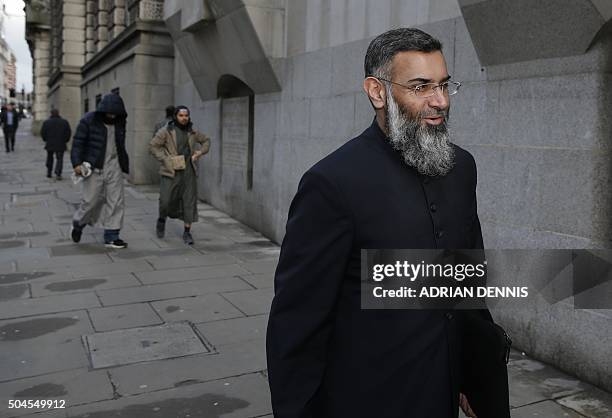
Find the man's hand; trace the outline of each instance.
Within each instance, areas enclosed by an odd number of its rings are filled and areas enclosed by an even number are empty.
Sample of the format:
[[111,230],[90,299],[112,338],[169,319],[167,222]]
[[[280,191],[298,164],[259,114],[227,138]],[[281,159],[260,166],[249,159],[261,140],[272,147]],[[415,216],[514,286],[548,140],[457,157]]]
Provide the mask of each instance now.
[[195,150],[191,158],[193,160],[191,161],[196,161],[203,155],[201,151],[197,150]]
[[73,168],[76,175],[81,176],[82,176],[82,169],[81,165],[78,165]]
[[460,393],[459,400],[459,404],[462,410],[467,417],[473,418],[477,418],[477,415],[473,412],[466,396],[462,393]]

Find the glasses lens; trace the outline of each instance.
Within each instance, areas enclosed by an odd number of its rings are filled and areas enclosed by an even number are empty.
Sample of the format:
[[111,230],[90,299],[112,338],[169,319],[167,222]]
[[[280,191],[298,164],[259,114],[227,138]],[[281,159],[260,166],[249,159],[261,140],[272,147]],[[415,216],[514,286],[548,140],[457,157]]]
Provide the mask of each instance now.
[[455,82],[449,82],[447,85],[447,90],[449,95],[453,95],[457,93],[459,89],[460,85],[459,83]]
[[425,97],[429,97],[433,95],[434,94],[434,90],[437,85],[433,83],[430,83],[426,84],[422,84],[415,87],[414,91],[416,95],[416,96],[424,98]]

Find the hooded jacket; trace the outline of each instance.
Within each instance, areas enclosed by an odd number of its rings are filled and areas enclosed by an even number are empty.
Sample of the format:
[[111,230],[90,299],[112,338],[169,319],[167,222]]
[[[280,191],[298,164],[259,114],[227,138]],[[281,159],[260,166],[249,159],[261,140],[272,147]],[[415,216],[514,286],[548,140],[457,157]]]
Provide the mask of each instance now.
[[103,169],[107,142],[107,129],[104,123],[104,115],[107,113],[116,114],[115,127],[115,137],[118,161],[122,171],[128,174],[129,170],[129,160],[125,145],[126,120],[127,115],[123,101],[119,95],[113,94],[107,94],[102,99],[98,105],[96,111],[87,113],[80,121],[77,127],[73,142],[71,153],[71,160],[73,167],[80,165],[84,162],[89,162],[93,168]]

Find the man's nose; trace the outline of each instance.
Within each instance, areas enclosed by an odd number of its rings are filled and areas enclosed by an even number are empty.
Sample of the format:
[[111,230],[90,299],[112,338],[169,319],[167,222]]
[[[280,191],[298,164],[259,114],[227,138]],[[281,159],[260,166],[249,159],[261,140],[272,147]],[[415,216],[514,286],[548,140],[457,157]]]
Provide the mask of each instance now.
[[449,105],[449,97],[445,90],[444,92],[440,86],[434,90],[434,94],[428,98],[428,103],[430,107],[442,110],[448,109]]

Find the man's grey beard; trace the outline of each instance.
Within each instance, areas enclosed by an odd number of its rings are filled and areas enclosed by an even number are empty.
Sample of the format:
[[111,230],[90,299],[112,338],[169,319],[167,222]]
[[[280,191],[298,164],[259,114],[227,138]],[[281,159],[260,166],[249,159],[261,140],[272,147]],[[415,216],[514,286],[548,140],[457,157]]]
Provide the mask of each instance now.
[[400,152],[406,164],[414,168],[421,174],[429,176],[444,176],[451,170],[454,164],[454,150],[450,143],[446,120],[447,113],[444,113],[445,121],[439,125],[421,125],[422,115],[413,117],[400,108],[391,93],[391,89],[387,88],[386,126],[389,137],[389,141],[393,148]]

